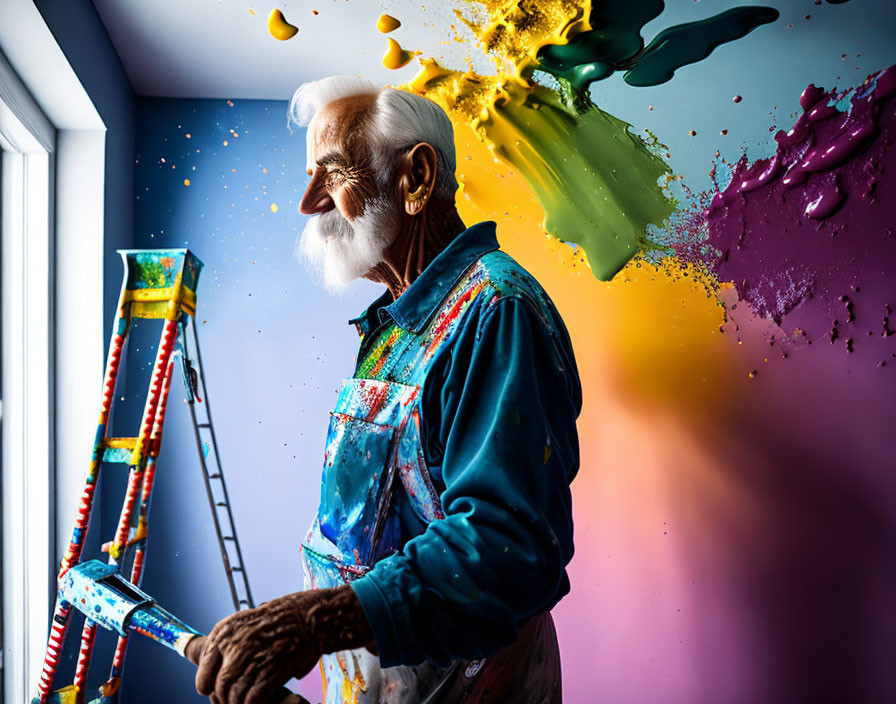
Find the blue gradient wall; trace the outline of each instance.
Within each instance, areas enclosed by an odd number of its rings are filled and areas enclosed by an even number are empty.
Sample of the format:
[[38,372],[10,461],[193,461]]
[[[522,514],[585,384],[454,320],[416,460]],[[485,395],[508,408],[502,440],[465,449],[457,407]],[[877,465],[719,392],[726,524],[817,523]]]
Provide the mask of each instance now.
[[[256,602],[301,589],[298,545],[316,508],[327,413],[339,381],[352,372],[358,336],[347,322],[380,293],[378,286],[361,281],[344,297],[328,295],[292,255],[304,219],[296,211],[306,180],[304,130],[287,131],[285,102],[139,99],[138,103],[136,176],[137,184],[135,247],[190,247],[205,263],[199,286],[197,319],[220,451]],[[203,486],[181,380],[174,379],[151,515],[150,542],[144,588],[167,608],[199,629],[208,629],[233,610]],[[133,639],[124,693],[126,702],[158,701],[164,692],[177,692],[178,701],[189,702],[195,668],[154,644]],[[128,390],[136,395],[145,385],[152,358],[147,350],[159,328],[144,324],[131,343]],[[320,696],[317,669],[310,675],[306,697]]]

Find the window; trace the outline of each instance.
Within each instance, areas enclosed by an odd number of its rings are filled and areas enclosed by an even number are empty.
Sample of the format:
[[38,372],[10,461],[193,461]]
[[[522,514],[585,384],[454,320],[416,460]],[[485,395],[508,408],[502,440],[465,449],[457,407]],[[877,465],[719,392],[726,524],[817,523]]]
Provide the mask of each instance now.
[[46,645],[38,635],[48,630],[48,601],[54,597],[52,569],[52,498],[53,494],[52,369],[52,198],[55,130],[0,54],[0,222],[3,228],[0,243],[0,333],[2,351],[0,440],[2,444],[0,485],[2,520],[2,580],[4,687],[7,701],[25,701],[30,697],[21,678],[14,673],[38,669]]

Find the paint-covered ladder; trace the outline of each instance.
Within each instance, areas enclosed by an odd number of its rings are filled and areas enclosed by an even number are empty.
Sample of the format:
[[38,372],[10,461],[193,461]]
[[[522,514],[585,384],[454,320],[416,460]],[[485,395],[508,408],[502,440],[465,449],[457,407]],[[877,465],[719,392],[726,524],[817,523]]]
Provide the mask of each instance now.
[[[127,486],[115,536],[101,547],[120,574],[133,584],[140,586],[145,556],[150,504],[175,356],[179,356],[205,483],[235,609],[254,606],[231,511],[210,413],[195,324],[193,328],[194,359],[189,356],[186,330],[190,317],[195,317],[197,282],[203,263],[186,249],[158,250],[119,250],[126,268],[106,364],[97,430],[72,536],[61,561],[59,580],[81,560],[100,470],[104,464],[120,463],[129,466]],[[72,684],[53,691],[73,610],[72,604],[57,596],[44,664],[32,704],[110,704],[117,700],[129,638],[119,637],[108,680],[96,690],[87,691],[86,682],[96,637],[96,623],[85,617]],[[134,319],[162,319],[162,328],[137,437],[110,437],[108,433],[116,396],[116,383],[125,345]],[[213,453],[214,469],[210,474],[208,456]],[[201,400],[204,411],[197,411],[197,402]]]

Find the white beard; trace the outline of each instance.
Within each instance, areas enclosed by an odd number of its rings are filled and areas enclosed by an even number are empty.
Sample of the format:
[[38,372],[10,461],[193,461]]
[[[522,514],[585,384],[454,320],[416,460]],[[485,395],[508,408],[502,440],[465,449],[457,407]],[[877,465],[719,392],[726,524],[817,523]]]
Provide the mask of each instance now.
[[363,214],[349,222],[336,208],[309,219],[297,243],[297,252],[316,270],[322,273],[324,286],[331,292],[342,291],[354,280],[364,275],[373,267],[381,262],[384,251],[393,242],[397,233],[398,217],[394,206],[378,195],[365,203]]

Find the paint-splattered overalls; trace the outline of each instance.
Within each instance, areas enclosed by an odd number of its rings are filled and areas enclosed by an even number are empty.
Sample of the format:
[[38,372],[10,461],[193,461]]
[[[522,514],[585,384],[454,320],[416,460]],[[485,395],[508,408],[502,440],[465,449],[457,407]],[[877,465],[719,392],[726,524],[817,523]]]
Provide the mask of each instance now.
[[[429,523],[443,518],[441,500],[427,468],[421,438],[420,388],[437,351],[450,340],[469,306],[479,296],[495,296],[494,276],[518,266],[502,251],[487,252],[461,276],[426,327],[418,335],[394,324],[376,332],[361,351],[355,376],[344,381],[330,417],[323,470],[321,504],[301,549],[306,589],[342,586],[367,572],[378,560],[395,551]],[[542,681],[546,669],[559,671],[559,656],[550,613],[542,613],[521,627],[519,640],[489,660],[457,661],[450,667],[440,669],[427,661],[418,666],[380,667],[379,659],[364,648],[325,655],[321,661],[325,703],[441,703],[508,701],[488,693],[475,693],[477,680],[491,682],[507,675],[522,683],[527,676],[527,659],[535,656]],[[546,696],[538,701],[560,701]]]

